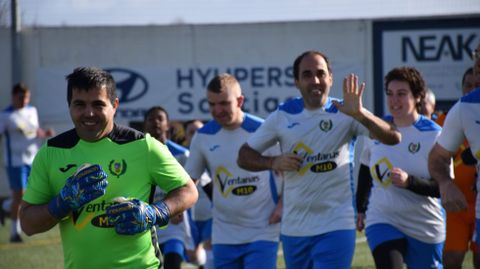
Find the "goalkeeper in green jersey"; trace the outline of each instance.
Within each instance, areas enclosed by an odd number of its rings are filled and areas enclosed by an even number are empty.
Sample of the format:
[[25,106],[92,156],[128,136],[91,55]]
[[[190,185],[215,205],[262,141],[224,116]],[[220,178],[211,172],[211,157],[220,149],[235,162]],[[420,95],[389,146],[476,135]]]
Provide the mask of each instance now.
[[[119,104],[115,91],[115,83],[112,76],[107,72],[97,68],[76,68],[67,78],[67,98],[70,114],[74,128],[51,139],[42,147],[34,159],[28,185],[21,205],[20,218],[22,227],[27,235],[31,235],[44,232],[59,224],[63,247],[65,268],[158,268],[161,264],[157,244],[152,236],[155,225],[166,226],[170,218],[184,211],[196,202],[198,195],[196,188],[190,177],[171,154],[165,145],[148,135],[114,123],[114,116]],[[163,200],[152,204],[153,190],[157,186],[167,194]]]

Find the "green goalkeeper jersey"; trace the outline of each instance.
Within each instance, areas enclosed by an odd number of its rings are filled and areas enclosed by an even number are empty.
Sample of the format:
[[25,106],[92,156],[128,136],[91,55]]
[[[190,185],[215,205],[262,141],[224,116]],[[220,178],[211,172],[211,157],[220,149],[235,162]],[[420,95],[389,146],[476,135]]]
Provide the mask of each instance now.
[[40,149],[33,163],[27,189],[23,198],[27,202],[33,204],[46,204],[60,192],[68,177],[72,176],[78,167],[85,163],[100,164],[108,175],[108,186],[105,194],[71,213],[59,223],[64,253],[65,268],[158,268],[160,262],[156,254],[150,231],[135,235],[120,235],[116,233],[114,227],[109,223],[105,212],[107,207],[112,204],[112,199],[120,196],[139,199],[149,203],[155,184],[167,193],[186,184],[190,177],[171,154],[167,147],[149,135],[141,133],[129,128],[115,125],[114,129],[105,139],[92,143],[81,140],[73,129],[51,139]]

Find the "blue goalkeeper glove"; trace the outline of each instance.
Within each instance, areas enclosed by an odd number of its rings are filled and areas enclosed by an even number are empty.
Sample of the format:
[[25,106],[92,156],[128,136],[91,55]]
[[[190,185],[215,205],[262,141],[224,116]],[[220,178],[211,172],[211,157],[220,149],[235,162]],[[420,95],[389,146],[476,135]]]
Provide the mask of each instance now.
[[138,234],[150,229],[154,225],[164,226],[168,224],[170,216],[170,211],[166,204],[162,201],[150,205],[137,199],[129,200],[123,197],[119,197],[114,199],[117,203],[107,208],[106,213],[107,214],[109,223],[114,225],[117,234],[130,235]]
[[68,178],[65,185],[57,196],[50,201],[48,205],[48,210],[52,216],[59,220],[64,218],[72,211],[77,209],[89,202],[105,194],[105,190],[108,184],[107,175],[103,170],[101,166],[99,165],[84,164],[78,168],[74,175]]

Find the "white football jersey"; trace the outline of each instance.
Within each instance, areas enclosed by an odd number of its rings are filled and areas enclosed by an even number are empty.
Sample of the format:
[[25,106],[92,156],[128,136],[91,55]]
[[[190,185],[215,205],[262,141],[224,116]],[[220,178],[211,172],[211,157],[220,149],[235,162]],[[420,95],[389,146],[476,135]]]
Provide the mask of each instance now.
[[[182,241],[187,249],[194,249],[194,245],[187,211],[182,212],[183,221],[177,224],[169,223],[165,229],[157,229],[157,237],[159,243],[164,243],[169,240],[176,239]],[[189,151],[182,146],[177,144],[170,140],[167,140],[166,145],[170,152],[177,160],[183,167],[189,155]],[[157,187],[155,193],[154,202],[159,201],[165,197],[165,193],[161,189]]]
[[304,163],[299,171],[289,172],[284,172],[283,211],[281,232],[285,235],[292,236],[313,236],[336,230],[355,229],[354,219],[353,198],[354,178],[353,171],[354,147],[357,135],[368,135],[368,130],[356,120],[338,111],[329,97],[324,107],[313,111],[305,110],[302,98],[293,99],[283,104],[265,120],[264,124],[247,140],[249,146],[260,152],[277,142],[280,143],[281,151],[285,153],[295,153],[304,157]]
[[[451,152],[456,152],[458,148],[466,137],[468,141],[473,154],[477,160],[477,190],[480,190],[480,176],[478,172],[480,168],[480,87],[470,93],[464,96],[449,110],[443,128],[442,132],[437,142],[443,147]],[[480,218],[480,196],[477,194],[476,209],[476,219]]]
[[190,147],[190,155],[185,168],[192,178],[198,179],[207,168],[213,180],[213,213],[212,240],[213,244],[240,244],[263,240],[270,241],[279,241],[279,224],[269,225],[268,220],[274,209],[277,201],[276,180],[270,171],[252,172],[242,169],[237,164],[237,158],[240,147],[252,133],[256,130],[263,120],[246,113],[242,126],[234,130],[223,129],[216,121],[210,121],[197,131],[193,138]]
[[367,144],[369,156],[362,155],[362,163],[368,162],[373,183],[366,215],[366,226],[382,223],[392,225],[409,236],[426,243],[439,243],[445,240],[445,226],[444,213],[439,199],[414,193],[410,190],[393,185],[389,175],[390,171],[395,167],[400,168],[408,174],[422,180],[429,180],[431,177],[428,170],[428,155],[441,131],[441,127],[431,120],[421,115],[418,120],[411,126],[398,128],[402,135],[402,141],[396,145],[386,145],[376,141],[371,141]]
[[3,136],[4,144],[4,159],[6,167],[26,165],[31,165],[36,154],[39,148],[39,142],[37,139],[37,131],[39,127],[39,123],[37,111],[35,107],[29,105],[19,109],[15,109],[11,106],[4,110],[0,114],[0,132]]

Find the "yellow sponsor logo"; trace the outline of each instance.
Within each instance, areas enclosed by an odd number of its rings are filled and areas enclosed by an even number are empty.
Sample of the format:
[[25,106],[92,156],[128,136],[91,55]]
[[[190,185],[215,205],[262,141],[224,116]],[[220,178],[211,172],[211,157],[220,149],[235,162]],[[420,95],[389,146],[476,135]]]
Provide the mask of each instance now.
[[325,162],[317,163],[313,165],[311,165],[310,170],[311,172],[316,173],[321,173],[330,171],[334,170],[337,166],[335,162],[331,161],[327,161],[329,162]]
[[[302,142],[299,142],[293,149],[293,153],[298,155],[304,158],[304,160],[307,156],[312,154],[313,152],[313,150]],[[306,172],[307,171],[311,168],[313,164],[312,163],[308,163],[299,169],[298,173],[303,176]]]
[[237,187],[232,190],[232,193],[239,196],[244,196],[252,194],[258,188],[255,186],[252,185],[248,186],[241,186]]
[[372,177],[376,180],[384,187],[388,187],[392,182],[390,176],[390,172],[393,168],[393,166],[389,160],[387,160],[389,159],[385,157],[381,159],[377,162],[377,163],[373,165],[371,169],[371,173]]

